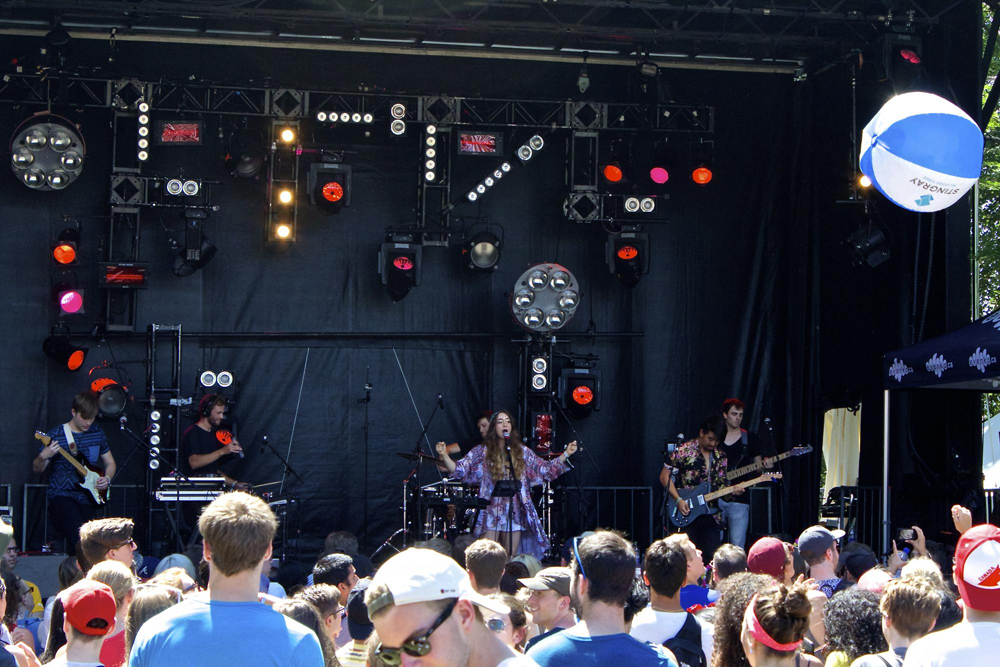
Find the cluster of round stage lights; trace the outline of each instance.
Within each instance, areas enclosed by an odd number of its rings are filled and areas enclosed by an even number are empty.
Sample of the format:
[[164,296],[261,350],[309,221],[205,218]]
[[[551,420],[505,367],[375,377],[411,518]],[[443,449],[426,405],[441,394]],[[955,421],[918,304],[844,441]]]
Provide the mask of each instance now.
[[393,119],[390,124],[390,130],[393,135],[400,136],[404,134],[406,130],[405,115],[406,117],[406,106],[401,103],[394,103],[390,109],[390,114]]
[[194,180],[169,179],[165,188],[167,193],[173,196],[196,196],[200,191],[200,184]]
[[527,162],[533,157],[534,153],[540,151],[544,146],[544,139],[539,135],[533,135],[528,141],[517,149],[516,154],[519,159],[523,162]]
[[78,177],[82,170],[85,145],[81,136],[69,120],[52,114],[44,113],[28,119],[17,128],[12,139],[11,165],[14,172],[27,187],[37,190],[62,190]]
[[536,357],[532,359],[531,366],[533,374],[531,382],[533,389],[540,391],[545,389],[548,384],[548,380],[546,373],[548,366],[548,362],[546,358],[542,357]]
[[150,106],[147,102],[141,101],[137,107],[139,113],[138,120],[139,125],[138,130],[138,150],[137,157],[140,162],[145,162],[149,157],[149,138],[150,130],[149,126],[150,118],[149,116]]
[[570,271],[558,264],[548,263],[533,266],[523,273],[515,285],[514,296],[512,300],[512,311],[516,321],[523,327],[534,332],[545,333],[561,329],[574,315],[580,300],[577,281]]
[[627,197],[624,204],[625,210],[630,213],[642,212],[643,213],[650,213],[654,211],[655,207],[655,200],[650,197],[641,198],[635,197]]
[[511,171],[511,164],[507,162],[503,162],[490,176],[488,176],[466,195],[469,202],[475,202],[480,196],[484,195],[489,188],[493,186],[506,174]]
[[372,113],[348,112],[333,112],[319,111],[316,115],[317,121],[322,122],[338,123],[370,124],[374,122],[374,117]]
[[149,432],[152,434],[149,436],[150,452],[149,468],[155,470],[160,467],[160,463],[156,456],[160,454],[159,445],[161,441],[160,433],[162,428],[160,423],[161,413],[157,410],[152,410],[149,415],[150,422]]
[[437,127],[433,124],[428,124],[425,129],[425,151],[424,156],[425,160],[424,165],[424,177],[426,181],[432,182],[436,179],[437,155]]

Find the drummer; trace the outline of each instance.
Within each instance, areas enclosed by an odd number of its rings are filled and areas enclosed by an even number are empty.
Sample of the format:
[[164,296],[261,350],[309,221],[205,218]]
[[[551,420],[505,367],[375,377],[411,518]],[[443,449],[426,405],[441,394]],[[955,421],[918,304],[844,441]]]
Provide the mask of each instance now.
[[[482,443],[489,429],[490,419],[492,412],[487,410],[480,413],[476,422],[476,426],[479,434],[477,442],[467,447],[463,447],[456,443],[447,444],[447,452],[452,459],[458,459],[478,444]],[[442,472],[447,474],[448,470],[442,461],[436,465]]]

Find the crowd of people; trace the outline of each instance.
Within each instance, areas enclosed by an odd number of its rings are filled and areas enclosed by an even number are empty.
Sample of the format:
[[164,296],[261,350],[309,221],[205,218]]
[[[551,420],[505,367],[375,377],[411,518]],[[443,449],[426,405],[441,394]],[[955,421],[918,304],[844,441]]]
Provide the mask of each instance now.
[[332,533],[310,573],[290,568],[281,586],[264,574],[270,566],[277,521],[269,506],[254,496],[235,490],[208,504],[197,521],[203,540],[200,567],[180,553],[163,559],[144,582],[135,569],[133,521],[123,518],[96,519],[81,525],[77,554],[59,565],[60,593],[42,602],[36,586],[15,574],[19,553],[11,525],[0,522],[0,547],[5,555],[0,568],[0,666],[103,667],[218,664],[378,667],[406,664],[483,667],[574,667],[610,664],[673,667],[913,667],[994,665],[1000,652],[1000,528],[989,524],[974,525],[968,509],[952,508],[958,539],[953,562],[915,526],[911,559],[895,547],[884,565],[869,548],[822,526],[809,527],[792,543],[765,536],[745,550],[729,543],[717,547],[709,562],[689,534],[679,533],[654,541],[641,556],[619,532],[598,529],[566,541],[560,563],[543,564],[529,554],[512,557],[492,539],[430,540],[395,554],[377,569],[357,549],[357,540],[349,532]]

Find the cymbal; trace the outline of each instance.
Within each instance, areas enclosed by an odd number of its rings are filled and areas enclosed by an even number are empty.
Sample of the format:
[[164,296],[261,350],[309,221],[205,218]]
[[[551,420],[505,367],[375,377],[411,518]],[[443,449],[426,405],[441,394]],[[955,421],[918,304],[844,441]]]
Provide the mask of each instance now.
[[444,465],[443,460],[437,457],[421,453],[400,452],[395,455],[410,461],[419,461]]

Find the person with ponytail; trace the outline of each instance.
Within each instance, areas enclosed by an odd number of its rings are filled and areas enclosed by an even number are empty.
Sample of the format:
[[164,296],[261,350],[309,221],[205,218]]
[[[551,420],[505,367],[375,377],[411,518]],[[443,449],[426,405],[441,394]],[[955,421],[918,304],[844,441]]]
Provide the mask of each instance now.
[[810,656],[801,654],[799,650],[809,626],[809,619],[812,608],[809,598],[809,587],[804,583],[796,583],[790,587],[780,584],[754,595],[745,609],[741,633],[741,641],[747,660],[752,667],[770,667],[774,666],[801,667],[808,665],[819,666],[819,661]]
[[473,533],[476,538],[484,537],[498,542],[506,548],[510,557],[523,552],[541,559],[547,551],[549,544],[531,499],[530,488],[551,481],[569,469],[568,458],[578,449],[575,441],[569,443],[562,454],[552,460],[541,459],[529,447],[525,446],[509,411],[493,412],[484,441],[456,463],[451,458],[444,442],[437,443],[436,451],[453,477],[466,483],[479,484],[479,497],[490,500],[490,506],[481,512]]

